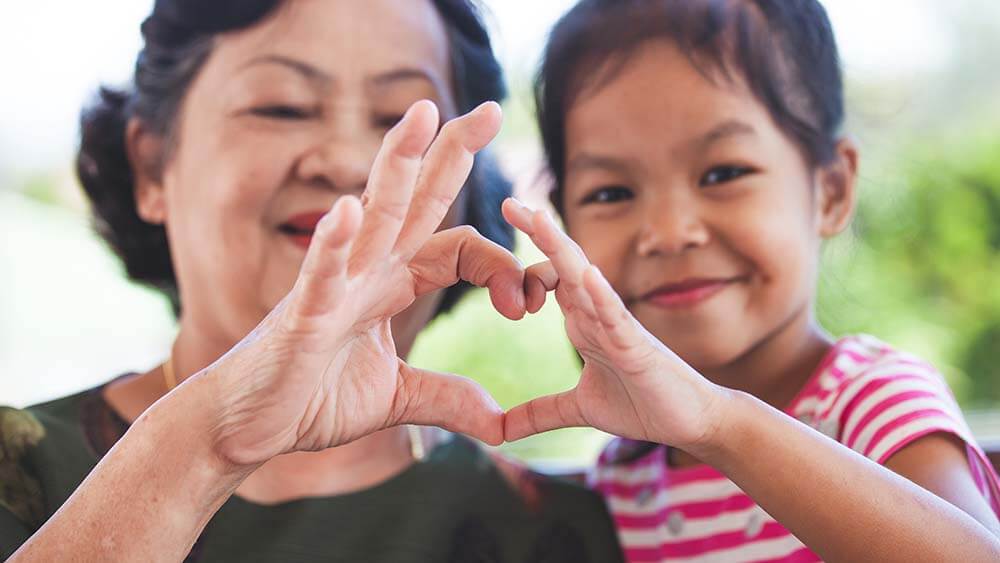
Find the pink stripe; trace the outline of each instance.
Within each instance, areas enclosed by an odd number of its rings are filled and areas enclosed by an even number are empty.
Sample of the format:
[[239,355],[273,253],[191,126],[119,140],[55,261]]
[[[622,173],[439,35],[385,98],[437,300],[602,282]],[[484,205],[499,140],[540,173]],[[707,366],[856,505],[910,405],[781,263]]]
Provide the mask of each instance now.
[[[881,441],[885,436],[910,422],[924,418],[938,417],[942,416],[952,422],[951,416],[946,412],[936,409],[923,409],[905,414],[881,427],[873,436],[864,452],[865,457],[870,455],[872,451],[878,447]],[[905,436],[890,447],[896,449],[913,441],[916,434],[926,434],[925,430],[921,430],[910,435]],[[939,431],[946,431],[955,433],[959,435],[955,428],[937,427]]]
[[[842,414],[851,410],[856,403],[858,395],[866,394],[867,387],[879,385],[876,389],[887,382],[907,378],[926,380],[926,377],[909,372],[904,372],[896,375],[886,376],[881,376],[866,382],[863,381],[867,374],[862,373],[845,382],[845,385],[837,389],[836,392],[841,395],[845,393],[855,384],[859,384],[862,386],[857,395],[850,400],[842,412],[840,423],[847,419]],[[820,416],[820,418],[828,418],[833,410],[837,407],[838,401],[834,400]],[[894,363],[892,367],[897,367]]]
[[802,548],[788,555],[782,557],[766,560],[757,561],[756,563],[813,563],[822,561],[819,557],[806,547],[802,547]]
[[747,495],[741,493],[725,499],[689,503],[678,505],[669,505],[649,513],[636,513],[618,512],[614,514],[614,519],[620,529],[646,529],[655,528],[666,522],[670,513],[679,512],[687,519],[716,517],[726,513],[749,509],[756,505],[752,498]]
[[646,491],[651,487],[656,487],[658,491],[662,489],[669,491],[683,485],[715,481],[723,482],[728,480],[725,476],[712,470],[714,474],[708,473],[691,474],[675,477],[672,472],[663,480],[655,479],[631,484],[612,479],[599,480],[596,485],[607,494],[625,498],[631,498]]
[[772,539],[792,535],[786,529],[776,522],[768,522],[757,536],[747,539],[744,529],[731,532],[726,532],[698,539],[681,541],[672,543],[668,542],[662,545],[663,553],[669,557],[690,557],[717,550],[733,548],[767,539]]
[[[907,391],[888,397],[870,408],[863,416],[848,438],[839,440],[849,447],[853,449],[858,437],[871,421],[890,408],[901,403],[912,399],[923,398],[936,398],[939,396],[930,391],[922,390]],[[844,425],[849,417],[843,417]],[[865,395],[871,395],[870,392]]]

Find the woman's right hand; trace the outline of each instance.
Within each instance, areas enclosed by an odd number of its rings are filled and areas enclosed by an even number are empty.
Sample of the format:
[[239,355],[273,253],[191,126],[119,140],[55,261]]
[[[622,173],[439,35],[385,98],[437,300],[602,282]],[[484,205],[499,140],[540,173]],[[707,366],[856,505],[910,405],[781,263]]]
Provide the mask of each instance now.
[[390,328],[390,318],[407,308],[418,296],[463,280],[489,289],[495,307],[508,318],[517,319],[525,314],[524,269],[509,252],[479,236],[471,227],[436,232],[471,170],[474,155],[495,137],[501,121],[499,106],[490,102],[445,125],[438,136],[438,112],[431,102],[418,102],[386,137],[367,185],[363,204],[354,197],[341,197],[318,226],[294,288],[257,328],[224,356],[191,379],[209,379],[219,410],[212,437],[216,451],[225,462],[243,466],[260,464],[277,455],[295,451],[314,451],[347,443],[384,428],[407,423],[439,426],[496,444],[503,440],[503,412],[487,392],[469,379],[412,368],[397,356]]

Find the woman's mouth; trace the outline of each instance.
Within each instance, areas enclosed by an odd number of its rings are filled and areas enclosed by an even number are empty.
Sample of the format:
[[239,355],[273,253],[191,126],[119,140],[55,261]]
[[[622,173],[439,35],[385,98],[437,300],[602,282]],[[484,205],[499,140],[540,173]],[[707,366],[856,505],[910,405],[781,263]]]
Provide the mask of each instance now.
[[666,284],[644,295],[642,301],[661,308],[673,309],[690,308],[705,302],[728,287],[746,278],[741,277],[724,279],[712,279],[692,278],[678,282]]
[[310,244],[317,225],[322,218],[326,213],[326,211],[316,211],[299,214],[292,217],[278,227],[279,232],[288,237],[291,242],[300,248],[307,249]]

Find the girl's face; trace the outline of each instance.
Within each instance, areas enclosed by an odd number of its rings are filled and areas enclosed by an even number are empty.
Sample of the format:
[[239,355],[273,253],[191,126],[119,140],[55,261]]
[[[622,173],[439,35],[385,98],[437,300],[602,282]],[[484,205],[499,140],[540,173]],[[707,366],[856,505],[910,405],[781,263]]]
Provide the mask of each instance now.
[[776,126],[766,109],[741,86],[707,80],[670,43],[658,42],[645,45],[611,83],[583,94],[568,112],[566,132],[566,179],[563,193],[564,219],[569,233],[601,270],[644,326],[695,367],[703,371],[722,368],[742,357],[771,335],[804,318],[810,321],[821,239],[842,229],[850,218],[850,195],[830,172],[812,171],[797,147]]
[[[246,334],[292,287],[316,222],[339,196],[362,194],[383,136],[417,100],[430,99],[438,105],[445,119],[456,113],[450,74],[449,48],[444,23],[430,0],[288,0],[266,21],[249,29],[219,37],[212,54],[188,91],[180,114],[174,149],[160,178],[142,177],[137,186],[140,209],[146,219],[166,223],[186,321],[199,324],[202,332],[230,343]],[[428,322],[437,302],[434,296],[420,301],[398,319],[405,332],[397,343],[404,355],[419,328]],[[454,225],[461,219],[454,209],[445,225]],[[141,140],[132,151],[143,152]]]

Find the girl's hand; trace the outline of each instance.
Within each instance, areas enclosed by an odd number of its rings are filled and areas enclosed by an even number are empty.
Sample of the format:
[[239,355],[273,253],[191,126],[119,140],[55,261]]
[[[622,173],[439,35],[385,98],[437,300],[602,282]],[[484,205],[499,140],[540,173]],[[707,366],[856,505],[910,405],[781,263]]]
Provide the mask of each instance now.
[[525,313],[524,269],[509,252],[479,236],[471,227],[435,233],[471,171],[474,154],[495,138],[501,119],[499,106],[489,103],[445,125],[437,137],[438,113],[433,103],[419,102],[412,107],[399,125],[389,132],[376,159],[362,203],[351,197],[341,197],[318,225],[294,288],[254,331],[218,361],[194,377],[211,379],[215,400],[221,403],[212,440],[221,459],[243,467],[262,463],[277,455],[295,451],[313,451],[340,445],[385,428],[406,423],[441,426],[495,444],[502,442],[502,410],[480,386],[467,379],[413,368],[397,357],[389,320],[412,304],[418,296],[456,283],[460,278],[489,289],[495,308],[513,320]]
[[544,301],[546,292],[555,289],[555,296],[565,316],[568,336],[585,362],[578,386],[570,391],[533,400],[508,411],[505,421],[505,438],[510,441],[553,429],[576,426],[590,426],[618,436],[670,445],[691,451],[708,444],[715,429],[727,391],[709,382],[641,326],[597,268],[590,264],[583,252],[556,224],[548,213],[530,210],[511,198],[502,208],[507,221],[528,235],[550,261],[529,268],[526,286],[529,309],[537,310]]

